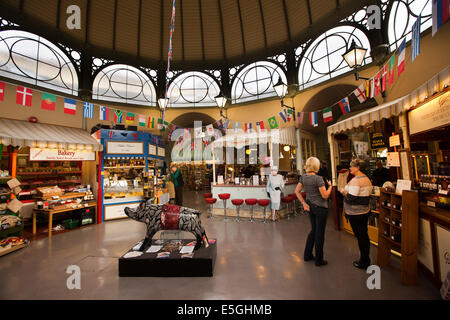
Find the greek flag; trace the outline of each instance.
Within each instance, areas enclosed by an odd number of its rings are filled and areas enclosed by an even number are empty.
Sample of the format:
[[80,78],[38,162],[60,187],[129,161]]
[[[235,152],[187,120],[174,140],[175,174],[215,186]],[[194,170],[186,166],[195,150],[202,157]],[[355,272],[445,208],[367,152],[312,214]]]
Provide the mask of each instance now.
[[411,56],[411,62],[413,62],[416,57],[420,54],[420,32],[421,16],[419,15],[415,23],[413,24],[412,29],[412,37]]
[[84,102],[83,109],[83,117],[86,118],[92,119],[93,117],[94,112],[94,108],[92,103]]

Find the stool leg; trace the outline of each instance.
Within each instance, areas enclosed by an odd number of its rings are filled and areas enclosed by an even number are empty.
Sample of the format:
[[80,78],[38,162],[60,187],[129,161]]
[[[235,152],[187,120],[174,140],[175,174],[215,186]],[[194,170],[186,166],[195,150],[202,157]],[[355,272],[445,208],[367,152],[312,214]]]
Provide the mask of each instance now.
[[236,222],[240,222],[240,215],[239,217],[240,212],[239,209],[240,211],[240,206],[238,206],[240,205],[236,206],[237,218],[235,220]]
[[214,219],[213,212],[213,204],[210,204],[210,212],[209,219]]
[[252,204],[251,209],[251,217],[249,221],[252,222],[254,222],[253,215],[253,207],[254,207]]
[[287,210],[288,214],[287,215],[287,219],[290,220],[291,213],[290,208],[291,210],[290,205],[290,203],[287,203]]
[[229,219],[227,219],[226,204],[226,200],[223,200],[224,206],[224,217],[223,221],[227,221]]
[[268,222],[266,220],[266,206],[264,206],[263,209],[263,223],[264,223]]

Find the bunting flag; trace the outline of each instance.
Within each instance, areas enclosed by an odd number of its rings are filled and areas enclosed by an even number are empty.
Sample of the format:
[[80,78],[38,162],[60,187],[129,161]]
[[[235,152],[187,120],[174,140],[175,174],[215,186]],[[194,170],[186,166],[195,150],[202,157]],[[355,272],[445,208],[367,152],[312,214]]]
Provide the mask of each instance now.
[[99,116],[99,120],[105,121],[109,121],[109,114],[110,112],[109,107],[104,106],[100,106]]
[[230,121],[229,119],[226,119],[223,126],[225,129],[229,129],[228,128]]
[[389,85],[392,85],[394,83],[395,71],[395,54],[393,54],[390,59],[389,62]]
[[134,124],[135,118],[135,114],[130,112],[127,112],[126,120],[126,124],[130,124],[130,125]]
[[149,115],[148,122],[148,128],[155,128],[155,118],[150,116]]
[[317,113],[318,112],[310,112],[310,125],[314,127],[318,126]]
[[233,127],[234,131],[235,132],[239,132],[239,122],[235,122]]
[[144,127],[145,127],[146,121],[145,122],[145,117],[144,115],[140,115],[139,113],[138,118],[139,122],[139,126]]
[[369,78],[367,81],[366,79],[366,98],[370,98],[371,96],[371,82]]
[[206,131],[208,136],[212,136],[214,135],[214,131],[213,124],[208,125],[206,127]]
[[406,38],[404,38],[400,45],[398,49],[398,63],[397,68],[398,76],[399,76],[404,72],[405,66],[405,54],[406,42]]
[[350,110],[349,101],[348,97],[347,97],[338,102],[343,115],[350,113]]
[[294,111],[292,109],[288,109],[287,112],[287,121],[290,122],[292,120],[294,115]]
[[83,116],[84,118],[93,119],[94,109],[94,107],[92,103],[84,102],[83,107]]
[[264,126],[264,122],[262,121],[258,121],[260,122],[256,122],[257,131],[260,132],[263,130],[265,130]]
[[432,0],[432,36],[436,35],[435,34],[444,23],[448,20],[450,12],[450,1],[448,0]]
[[19,104],[24,106],[31,107],[32,101],[32,89],[21,86],[19,86],[17,87],[16,96],[16,104]]
[[369,80],[371,81],[370,92],[370,97],[373,98],[375,97],[375,77],[373,77]]
[[0,101],[4,101],[5,86],[5,82],[0,81]]
[[56,96],[52,94],[46,93],[43,92],[42,94],[41,109],[52,111],[55,111],[56,100]]
[[327,108],[322,111],[323,115],[323,119],[324,123],[330,122],[333,121],[332,107],[329,107]]
[[252,133],[252,124],[251,122],[249,123],[245,123],[245,132],[248,133]]
[[297,123],[302,124],[303,124],[304,118],[304,112],[298,112],[297,115]]
[[361,104],[367,100],[366,95],[365,89],[364,88],[364,84],[359,84],[361,85],[352,92],[356,97]]
[[411,61],[412,63],[415,59],[420,53],[420,30],[421,20],[421,16],[419,15],[412,27],[412,35],[411,54]]
[[388,66],[389,65],[385,64],[382,69],[381,90],[383,93],[386,89],[388,73]]
[[276,117],[274,116],[268,119],[269,125],[271,129],[275,129],[278,128],[278,124],[276,120]]
[[159,118],[158,121],[158,129],[164,131],[165,131],[166,127],[167,129],[168,123],[167,121],[163,121],[163,119]]
[[283,111],[279,113],[280,115],[280,116],[285,123],[287,122],[287,116],[286,109],[283,110]]
[[375,85],[374,83],[375,89],[375,96],[379,95],[381,92],[381,73],[382,72],[378,71],[374,78]]
[[114,110],[114,121],[117,125],[117,123],[122,123],[123,119],[123,112],[120,110],[116,110],[118,109]]
[[223,120],[221,118],[217,123],[220,130],[222,130],[224,126],[223,124]]
[[75,115],[76,113],[76,100],[67,98],[65,98],[64,101],[64,113],[72,115]]

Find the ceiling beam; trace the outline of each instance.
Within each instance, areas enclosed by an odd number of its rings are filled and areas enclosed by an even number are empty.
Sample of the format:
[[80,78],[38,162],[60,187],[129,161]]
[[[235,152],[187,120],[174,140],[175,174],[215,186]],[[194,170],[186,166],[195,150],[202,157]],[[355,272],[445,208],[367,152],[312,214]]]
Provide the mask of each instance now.
[[59,32],[60,28],[60,19],[61,11],[60,13],[61,9],[61,1],[63,0],[58,0],[57,4],[56,21],[56,27]]
[[[91,5],[91,1],[89,0],[87,0],[86,5],[86,14],[85,31],[85,43],[88,43],[89,37],[89,23],[90,19]],[[116,0],[116,4],[117,2],[117,0]]]
[[261,0],[258,0],[258,3],[260,12],[261,20],[263,28],[264,42],[264,46],[267,50],[267,35],[266,31],[264,15],[262,5]]
[[180,6],[180,18],[181,32],[182,50],[182,61],[186,60],[185,59],[185,46],[184,29],[184,25],[183,16],[184,18],[183,11],[183,4],[182,0],[179,0]]
[[164,32],[163,33],[164,26],[164,0],[160,0],[160,61],[162,64],[164,60],[163,51],[163,38]]
[[219,13],[221,32],[222,39],[222,43],[223,59],[227,60],[226,59],[226,46],[225,42],[224,29],[222,13],[221,4],[221,0],[217,0],[218,4]]
[[201,35],[202,54],[202,61],[205,61],[205,50],[204,37],[203,20],[201,0],[198,0],[199,8],[200,23]]
[[24,10],[23,11],[24,7],[24,0],[20,0],[19,5],[19,10],[20,14],[23,14]]
[[310,0],[306,0],[308,12],[309,19],[309,23],[311,26],[313,22],[312,21],[312,16],[311,9]]
[[338,9],[340,6],[340,1],[338,0],[336,0],[336,8]]
[[113,51],[116,51],[116,42],[117,22],[117,14],[118,0],[115,0],[114,5],[114,12],[113,29]]
[[288,37],[289,43],[291,43],[291,32],[290,28],[289,19],[288,15],[287,8],[285,0],[282,0],[283,9],[285,18],[286,25]]
[[142,14],[142,10],[143,0],[139,0],[138,25],[137,44],[137,56],[140,57],[141,55],[141,28]]
[[239,15],[240,27],[242,40],[243,50],[244,55],[246,55],[246,49],[244,33],[243,27],[242,16],[240,4],[240,0],[236,0],[237,2],[238,9]]

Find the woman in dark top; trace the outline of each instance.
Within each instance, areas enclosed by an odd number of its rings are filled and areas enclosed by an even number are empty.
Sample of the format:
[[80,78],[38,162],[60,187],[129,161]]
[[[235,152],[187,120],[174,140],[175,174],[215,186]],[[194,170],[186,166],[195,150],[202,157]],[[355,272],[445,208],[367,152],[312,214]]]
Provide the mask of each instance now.
[[[308,212],[312,228],[307,238],[304,254],[304,260],[307,261],[315,259],[315,265],[318,266],[326,265],[327,261],[323,259],[323,255],[324,235],[328,212],[328,199],[331,193],[332,187],[330,181],[326,180],[329,186],[327,190],[323,178],[317,175],[320,167],[320,162],[316,157],[312,157],[306,160],[306,174],[302,175],[296,188],[296,194],[303,206],[304,210]],[[302,188],[306,194],[306,202],[301,194]],[[315,258],[313,255],[313,248],[315,248]]]
[[171,177],[173,181],[175,189],[175,204],[179,206],[182,206],[183,198],[183,184],[184,184],[182,176],[180,171],[176,166],[172,166],[171,169]]

